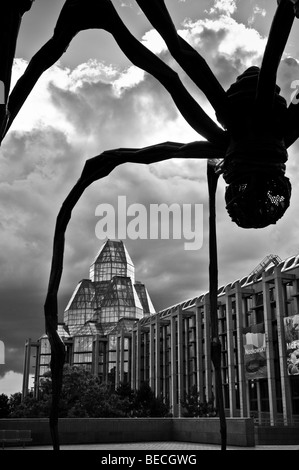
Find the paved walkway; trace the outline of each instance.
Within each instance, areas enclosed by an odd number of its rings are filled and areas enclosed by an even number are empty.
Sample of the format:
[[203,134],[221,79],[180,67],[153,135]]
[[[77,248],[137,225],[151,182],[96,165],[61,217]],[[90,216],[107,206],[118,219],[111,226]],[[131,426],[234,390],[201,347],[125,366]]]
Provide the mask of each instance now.
[[[139,451],[156,451],[159,453],[162,451],[174,451],[181,450],[185,451],[216,450],[220,450],[220,445],[204,444],[185,442],[151,442],[129,443],[103,444],[93,444],[71,445],[62,445],[60,450],[93,450],[101,452],[112,451],[118,451],[120,450],[129,452],[138,450]],[[254,447],[227,446],[227,450],[245,450],[249,451],[262,450],[270,451],[279,450],[299,450],[299,442],[298,445],[279,445],[275,446],[257,445]],[[27,446],[23,449],[22,447],[9,447],[4,450],[52,450],[52,446]]]

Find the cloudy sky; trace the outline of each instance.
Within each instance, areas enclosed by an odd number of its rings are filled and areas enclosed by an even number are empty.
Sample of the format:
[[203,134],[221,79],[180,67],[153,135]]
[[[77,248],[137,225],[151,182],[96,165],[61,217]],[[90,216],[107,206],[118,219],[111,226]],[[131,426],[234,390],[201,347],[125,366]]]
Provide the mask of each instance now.
[[[79,34],[59,61],[42,76],[15,121],[0,149],[1,245],[0,268],[0,339],[5,343],[6,365],[0,365],[0,393],[13,393],[21,390],[24,345],[26,338],[37,339],[44,331],[43,307],[46,293],[51,259],[52,239],[56,216],[63,201],[79,176],[85,161],[105,150],[121,147],[143,147],[166,141],[187,142],[202,139],[181,117],[168,94],[155,79],[133,66],[106,32],[93,30]],[[202,248],[191,251],[184,250],[186,240],[124,240],[136,268],[136,277],[145,283],[157,311],[208,290],[208,193],[206,179],[206,161],[171,161],[150,165],[124,164],[107,177],[87,189],[74,211],[66,236],[65,262],[59,297],[60,318],[78,280],[88,277],[89,267],[102,242],[96,235],[95,227],[99,219],[94,212],[100,204],[112,204],[117,214],[118,196],[126,196],[127,206],[138,202],[149,209],[150,204],[203,204]],[[260,64],[271,22],[276,6],[276,0],[205,0],[165,0],[179,33],[202,54],[225,89],[249,66]],[[219,284],[223,285],[250,273],[266,255],[273,253],[284,259],[298,253],[298,216],[299,190],[295,179],[298,174],[297,154],[299,143],[290,148],[287,174],[293,184],[292,203],[284,218],[275,225],[262,230],[244,230],[233,224],[226,213],[224,201],[224,182],[220,181],[217,200],[218,212]],[[13,86],[34,54],[50,37],[64,0],[35,0],[32,9],[24,17],[19,37],[13,72]],[[125,23],[137,38],[178,72],[189,91],[215,120],[212,108],[170,56],[163,41],[152,27],[133,0],[112,0]],[[295,22],[277,80],[288,103],[292,95],[291,83],[299,78],[299,24]]]

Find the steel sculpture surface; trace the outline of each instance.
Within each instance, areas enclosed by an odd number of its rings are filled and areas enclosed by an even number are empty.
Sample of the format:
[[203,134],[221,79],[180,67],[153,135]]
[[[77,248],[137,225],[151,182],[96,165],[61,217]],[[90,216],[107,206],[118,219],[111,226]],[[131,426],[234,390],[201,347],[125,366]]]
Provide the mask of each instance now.
[[94,182],[106,176],[117,166],[126,162],[147,164],[174,158],[190,158],[207,159],[209,196],[210,200],[210,270],[211,355],[216,379],[216,396],[220,419],[221,449],[226,450],[226,426],[222,394],[221,371],[221,346],[218,333],[217,310],[217,291],[218,281],[215,197],[218,179],[221,174],[227,183],[226,196],[226,207],[233,221],[243,228],[262,228],[274,223],[282,217],[290,202],[291,184],[285,173],[288,149],[299,137],[299,105],[294,103],[287,105],[276,82],[277,72],[295,17],[299,17],[299,0],[280,0],[271,26],[261,66],[247,69],[226,92],[212,72],[205,59],[178,34],[163,0],[135,0],[153,26],[163,38],[172,56],[195,84],[205,95],[215,111],[219,125],[211,119],[185,88],[177,73],[139,42],[125,26],[110,0],[66,0],[60,14],[52,37],[32,58],[23,74],[10,93],[11,72],[19,29],[23,15],[32,7],[33,0],[10,0],[1,4],[0,53],[0,79],[4,87],[4,99],[0,106],[0,137],[1,143],[16,116],[43,72],[56,63],[69,46],[73,38],[81,31],[89,29],[103,29],[112,34],[121,49],[131,62],[156,78],[170,94],[178,110],[193,129],[205,139],[187,144],[168,142],[139,149],[133,148],[122,148],[106,151],[86,161],[81,176],[63,203],[56,222],[51,270],[47,295],[44,308],[47,334],[51,345],[52,399],[50,426],[54,451],[59,449],[58,422],[58,405],[62,382],[62,373],[65,352],[64,345],[57,332],[58,318],[57,298],[63,267],[65,232],[74,207],[86,188]]

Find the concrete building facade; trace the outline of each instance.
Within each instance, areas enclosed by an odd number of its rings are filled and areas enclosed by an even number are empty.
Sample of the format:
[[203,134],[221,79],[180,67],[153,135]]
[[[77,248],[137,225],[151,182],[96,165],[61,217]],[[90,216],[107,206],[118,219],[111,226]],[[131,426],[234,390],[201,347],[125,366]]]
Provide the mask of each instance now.
[[[68,363],[84,365],[104,381],[109,381],[116,387],[122,382],[130,382],[132,389],[138,389],[142,382],[148,382],[155,394],[168,402],[175,417],[183,416],[181,401],[195,385],[202,401],[215,401],[214,373],[210,355],[209,293],[204,293],[156,313],[144,284],[135,282],[133,264],[122,242],[108,242],[102,248],[91,268],[90,280],[83,280],[77,287],[64,313],[64,323],[59,326],[59,332],[65,342]],[[218,289],[218,317],[219,335],[222,346],[222,376],[224,400],[227,417],[254,417],[257,424],[282,425],[287,426],[299,423],[299,254],[282,261],[277,256],[268,255],[253,272]],[[48,341],[45,335],[35,342],[26,341],[23,394],[28,391],[28,373],[33,349],[37,351],[35,362],[35,391],[37,395],[39,379],[49,366],[50,350]],[[124,254],[119,258],[119,251]]]

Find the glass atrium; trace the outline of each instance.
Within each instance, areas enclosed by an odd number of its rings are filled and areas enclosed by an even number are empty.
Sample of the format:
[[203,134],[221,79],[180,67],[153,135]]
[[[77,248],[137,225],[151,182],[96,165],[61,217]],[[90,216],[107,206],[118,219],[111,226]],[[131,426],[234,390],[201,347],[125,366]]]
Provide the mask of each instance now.
[[[121,330],[125,333],[131,330],[133,323],[147,316],[156,313],[147,290],[144,284],[135,280],[135,268],[130,256],[122,241],[113,241],[109,240],[103,244],[90,267],[90,277],[79,282],[70,298],[63,315],[63,323],[59,325],[59,334],[65,343],[66,349],[67,362],[72,365],[81,365],[97,374],[104,381],[115,383],[117,343],[117,336]],[[49,370],[50,358],[50,346],[46,334],[39,339],[39,352],[38,371],[36,375],[36,386],[44,373]],[[128,339],[124,338],[124,374],[128,373],[128,358],[129,354]]]

